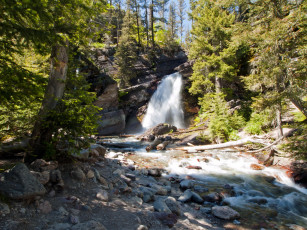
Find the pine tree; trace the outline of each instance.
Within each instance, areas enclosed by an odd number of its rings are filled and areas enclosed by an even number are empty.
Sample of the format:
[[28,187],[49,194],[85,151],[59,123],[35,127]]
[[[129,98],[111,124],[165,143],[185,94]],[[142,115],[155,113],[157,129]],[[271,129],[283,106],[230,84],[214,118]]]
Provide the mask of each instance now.
[[[259,93],[259,96],[254,99],[254,107],[259,109],[272,108],[276,111],[276,122],[279,132],[279,136],[283,135],[281,126],[282,114],[282,104],[290,100],[307,116],[306,103],[303,99],[307,93],[306,87],[304,85],[306,81],[306,72],[303,66],[306,66],[305,46],[306,42],[304,35],[306,31],[305,23],[306,17],[302,10],[306,7],[306,3],[295,4],[284,1],[271,1],[267,2],[259,1],[257,5],[251,8],[250,20],[255,26],[251,27],[258,45],[254,50],[255,54],[253,62],[257,65],[257,69],[249,76],[244,79],[250,89]],[[260,11],[265,13],[260,15]]]
[[168,29],[170,32],[171,39],[174,39],[176,37],[177,27],[177,21],[176,6],[174,2],[171,2],[169,6],[169,10],[168,25]]
[[[135,77],[136,75],[135,64],[137,60],[137,43],[134,38],[133,27],[133,15],[130,8],[128,7],[125,14],[122,32],[122,36],[120,38],[119,45],[116,51],[115,58],[116,56],[116,63],[118,66],[118,77],[120,80],[120,84],[121,86],[125,86],[130,85],[129,81],[130,79]],[[128,0],[126,4],[130,4],[130,1]]]
[[185,0],[179,0],[178,3],[178,13],[179,23],[180,39],[182,44],[183,40],[183,35],[184,29],[183,25],[185,18],[185,14],[186,4]]
[[189,51],[189,58],[194,60],[193,73],[190,79],[192,83],[189,92],[192,94],[199,95],[199,103],[201,106],[200,118],[206,119],[210,119],[209,125],[212,137],[219,142],[221,138],[228,139],[231,133],[237,125],[235,122],[243,119],[239,116],[233,116],[237,119],[232,119],[233,115],[229,114],[225,99],[228,91],[224,84],[233,81],[237,74],[236,57],[237,45],[232,40],[232,26],[234,22],[235,16],[223,8],[217,5],[214,1],[206,0],[200,0],[195,5],[191,15],[194,21],[191,32],[191,36],[192,42]]

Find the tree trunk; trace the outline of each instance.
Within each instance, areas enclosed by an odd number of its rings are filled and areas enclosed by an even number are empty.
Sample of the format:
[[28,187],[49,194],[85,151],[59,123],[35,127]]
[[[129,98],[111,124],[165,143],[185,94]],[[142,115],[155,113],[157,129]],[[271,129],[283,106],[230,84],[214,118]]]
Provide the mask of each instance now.
[[282,110],[281,112],[282,108],[281,104],[280,102],[277,106],[276,115],[276,120],[278,131],[278,136],[279,138],[283,136],[282,123]]
[[215,76],[215,89],[217,94],[219,94],[221,91],[221,79],[219,77]]
[[150,25],[151,29],[152,45],[153,50],[155,45],[154,36],[154,14],[153,9],[154,5],[153,0],[152,1],[152,2],[150,6]]
[[137,27],[138,41],[138,45],[140,48],[141,44],[140,37],[140,33],[139,18],[139,6],[137,2],[136,5],[137,3],[136,8],[136,19]]
[[145,0],[145,4],[144,2],[145,8],[145,22],[146,26],[145,24],[146,30],[147,45],[147,50],[149,46],[149,27],[148,23],[149,24],[148,20],[147,1]]
[[63,97],[65,86],[65,82],[67,77],[68,59],[68,42],[66,42],[66,45],[56,45],[52,47],[51,60],[51,64],[49,80],[45,93],[41,108],[38,115],[38,118],[34,126],[32,133],[30,144],[33,149],[32,155],[28,154],[25,157],[25,161],[29,162],[35,158],[40,158],[44,156],[46,149],[46,144],[50,142],[52,137],[52,133],[48,127],[44,127],[44,123],[46,122],[48,113],[55,108],[59,100]]

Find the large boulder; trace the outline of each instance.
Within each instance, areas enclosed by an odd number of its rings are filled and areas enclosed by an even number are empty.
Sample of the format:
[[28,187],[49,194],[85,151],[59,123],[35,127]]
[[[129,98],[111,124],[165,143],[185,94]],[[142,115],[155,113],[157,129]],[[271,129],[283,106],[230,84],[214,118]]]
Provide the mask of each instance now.
[[47,192],[43,185],[39,182],[35,176],[33,176],[25,164],[20,163],[16,165],[16,166],[0,175],[0,193],[3,195],[8,197],[12,199],[30,199],[36,196],[44,195]]
[[117,111],[107,112],[102,114],[102,117],[100,123],[99,121],[98,134],[100,135],[104,135],[121,134],[125,129],[125,119],[126,117],[123,111],[124,110],[115,110]]

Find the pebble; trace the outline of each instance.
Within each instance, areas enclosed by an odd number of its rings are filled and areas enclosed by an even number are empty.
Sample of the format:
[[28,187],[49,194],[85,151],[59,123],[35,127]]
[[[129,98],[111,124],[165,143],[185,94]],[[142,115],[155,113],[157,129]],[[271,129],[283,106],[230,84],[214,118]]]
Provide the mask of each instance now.
[[25,208],[21,208],[19,211],[20,213],[25,214],[26,213],[26,209]]
[[138,230],[148,230],[148,227],[144,225],[140,225],[137,229]]
[[38,206],[38,210],[40,210],[43,214],[47,214],[52,211],[52,207],[49,201],[43,201],[39,202]]
[[234,219],[233,224],[238,225],[242,224],[241,223],[240,221],[236,220],[235,221]]
[[68,214],[68,210],[67,212],[66,209],[63,207],[61,207],[57,210],[61,213],[60,214],[64,216],[68,216],[69,212]]
[[86,175],[88,179],[91,179],[95,177],[95,175],[93,171],[91,170],[90,169],[87,173],[87,175]]
[[108,201],[109,200],[109,196],[107,191],[105,190],[99,189],[96,195],[97,198],[103,201]]
[[84,173],[80,168],[78,168],[74,169],[72,172],[71,170],[71,174],[72,178],[80,181],[85,181],[86,177]]
[[74,215],[70,215],[69,219],[70,223],[75,225],[76,224],[80,223],[79,217]]

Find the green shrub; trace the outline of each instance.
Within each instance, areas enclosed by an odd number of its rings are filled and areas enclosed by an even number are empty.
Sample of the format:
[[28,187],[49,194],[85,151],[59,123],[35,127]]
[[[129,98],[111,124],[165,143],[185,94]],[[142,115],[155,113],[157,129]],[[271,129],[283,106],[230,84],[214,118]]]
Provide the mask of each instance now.
[[244,129],[247,133],[255,135],[257,134],[258,135],[262,133],[263,133],[265,127],[269,126],[270,121],[271,123],[270,115],[270,111],[266,110],[259,113],[253,112],[250,119],[247,123],[245,129]]

